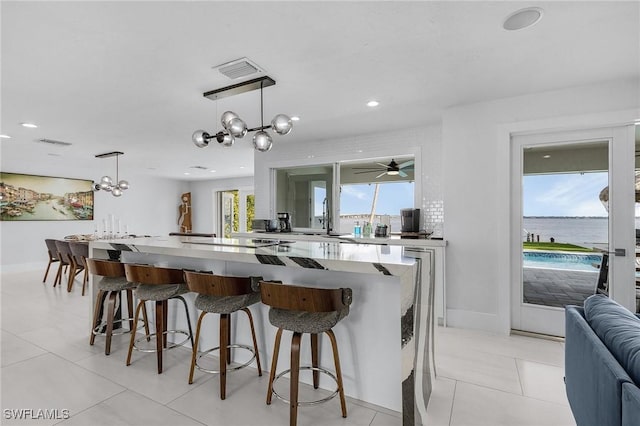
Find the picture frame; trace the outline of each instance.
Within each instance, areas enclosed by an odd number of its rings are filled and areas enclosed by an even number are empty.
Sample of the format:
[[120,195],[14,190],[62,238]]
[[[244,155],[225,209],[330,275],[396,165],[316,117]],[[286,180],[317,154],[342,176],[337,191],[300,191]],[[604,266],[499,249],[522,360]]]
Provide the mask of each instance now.
[[94,200],[93,181],[71,178],[44,176],[24,174],[0,172],[0,221],[58,221],[81,220],[94,220]]

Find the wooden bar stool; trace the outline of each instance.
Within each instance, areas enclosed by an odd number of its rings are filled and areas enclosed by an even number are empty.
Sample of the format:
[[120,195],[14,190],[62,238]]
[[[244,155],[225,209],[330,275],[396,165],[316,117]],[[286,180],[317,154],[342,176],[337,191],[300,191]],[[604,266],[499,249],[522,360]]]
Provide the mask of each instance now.
[[[351,288],[327,289],[305,287],[262,281],[260,285],[262,302],[270,306],[269,317],[271,324],[278,328],[275,341],[266,402],[269,406],[273,395],[290,405],[290,425],[295,426],[297,422],[297,406],[316,404],[327,401],[339,394],[341,403],[342,417],[347,418],[347,412],[337,344],[332,328],[349,313],[349,307],[352,301],[352,292]],[[312,370],[314,389],[319,387],[319,373],[327,374],[336,382],[337,388],[330,396],[314,401],[298,402],[299,374],[300,369]],[[321,332],[328,335],[332,345],[335,369],[335,374],[319,366],[318,345],[318,336]],[[281,336],[283,330],[293,331],[291,346],[291,368],[276,375]],[[311,337],[312,366],[300,366],[300,341],[303,333],[309,333]],[[274,390],[274,382],[289,372],[291,373],[289,401]]]
[[[133,291],[136,287],[136,284],[128,282],[125,276],[124,264],[114,261],[88,258],[86,261],[87,268],[92,275],[102,277],[95,284],[98,290],[94,311],[90,341],[90,345],[94,344],[96,335],[103,335],[106,337],[105,348],[105,355],[109,355],[111,347],[111,339],[114,334],[122,334],[134,330],[133,315]],[[122,291],[126,292],[127,303],[128,307],[128,318],[115,319],[117,301],[122,301]],[[125,321],[129,321],[129,330],[120,329],[122,331],[114,333],[114,324],[119,323],[121,326]],[[106,319],[102,321],[104,301],[108,298],[107,313]],[[148,335],[148,325],[146,309],[143,309],[144,326]]]
[[[186,282],[190,290],[198,294],[195,300],[195,307],[201,311],[197,324],[195,341],[192,352],[192,358],[189,377],[189,384],[193,383],[194,371],[196,367],[200,370],[209,373],[220,373],[220,397],[223,401],[226,397],[226,375],[228,371],[234,371],[246,367],[256,358],[258,375],[262,377],[262,373],[252,314],[248,307],[260,301],[259,283],[262,277],[237,277],[221,276],[208,273],[185,271]],[[207,313],[216,313],[220,315],[219,328],[219,338],[220,346],[199,352],[198,347],[202,321]],[[253,348],[245,345],[235,344],[230,344],[231,314],[242,309],[248,316],[253,342]],[[243,364],[232,368],[226,366],[231,363],[231,348],[239,348],[249,350],[254,356]],[[219,350],[219,370],[211,370],[200,367],[197,362],[201,357],[215,350]]]
[[[171,349],[180,346],[190,339],[193,348],[193,336],[188,307],[182,295],[190,291],[184,281],[184,272],[180,269],[165,268],[145,265],[125,264],[125,274],[128,281],[134,283],[138,283],[136,294],[139,300],[134,318],[133,328],[136,329],[139,315],[146,301],[155,301],[155,328],[156,348],[152,350],[137,348],[135,343],[142,340],[148,340],[152,337],[149,332],[141,339],[136,340],[136,335],[132,332],[126,363],[128,367],[131,363],[131,358],[134,347],[140,352],[157,352],[157,366],[158,374],[162,373],[163,350]],[[168,304],[168,299],[179,299],[184,306],[187,320],[188,332],[183,330],[167,330]],[[167,345],[167,337],[168,333],[177,334],[183,334],[187,336],[183,342]]]

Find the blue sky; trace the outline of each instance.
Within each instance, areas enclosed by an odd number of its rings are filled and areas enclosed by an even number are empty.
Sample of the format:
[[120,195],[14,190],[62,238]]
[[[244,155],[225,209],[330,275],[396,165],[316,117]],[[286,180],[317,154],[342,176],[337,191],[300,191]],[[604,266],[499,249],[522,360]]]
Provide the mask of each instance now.
[[599,198],[600,191],[608,185],[608,173],[602,172],[600,173],[568,174],[538,175],[525,176],[523,180],[523,216],[608,216],[607,212]]
[[[523,208],[524,216],[608,216],[607,212],[599,198],[600,191],[608,185],[608,172],[601,173],[533,175],[523,177]],[[413,208],[414,182],[398,182],[381,184],[376,209],[376,214],[398,215],[401,208]],[[373,198],[375,184],[360,184],[358,185],[343,185],[340,199],[341,214],[369,214]]]
[[[412,208],[414,201],[414,182],[396,182],[392,183],[381,183],[377,201],[375,214],[380,214],[399,215],[402,208]],[[357,185],[343,185],[341,193],[340,204],[341,214],[370,214],[371,208],[375,188],[375,184],[359,184]]]

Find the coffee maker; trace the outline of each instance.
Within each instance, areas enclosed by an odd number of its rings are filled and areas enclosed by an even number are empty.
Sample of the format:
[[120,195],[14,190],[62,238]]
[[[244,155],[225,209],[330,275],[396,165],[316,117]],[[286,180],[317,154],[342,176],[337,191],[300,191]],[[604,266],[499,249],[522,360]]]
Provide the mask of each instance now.
[[276,214],[279,222],[279,231],[282,232],[291,232],[291,217],[290,213],[286,212],[280,212]]

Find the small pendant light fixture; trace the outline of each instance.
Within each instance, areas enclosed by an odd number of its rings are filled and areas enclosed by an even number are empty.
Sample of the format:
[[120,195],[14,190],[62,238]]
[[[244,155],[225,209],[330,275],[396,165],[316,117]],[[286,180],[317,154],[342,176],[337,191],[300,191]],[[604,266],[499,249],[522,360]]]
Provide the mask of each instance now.
[[110,177],[105,175],[101,178],[100,182],[94,185],[94,190],[104,190],[111,193],[114,197],[120,197],[123,193],[123,191],[129,189],[129,185],[128,181],[124,180],[119,180],[119,163],[118,159],[119,155],[124,155],[124,153],[119,151],[116,151],[95,155],[96,158],[106,158],[116,156],[116,174],[115,180]]
[[225,111],[220,118],[224,130],[211,135],[203,130],[198,130],[193,133],[192,140],[196,146],[202,148],[208,146],[210,140],[214,139],[224,146],[231,147],[234,143],[236,138],[242,138],[249,132],[255,132],[253,139],[254,149],[261,152],[269,151],[273,143],[272,137],[266,130],[271,129],[279,135],[286,135],[291,131],[293,124],[291,118],[284,114],[279,114],[274,117],[269,125],[265,126],[264,122],[263,93],[263,88],[275,85],[275,81],[267,76],[204,93],[204,97],[215,100],[253,90],[260,89],[260,102],[261,126],[253,128],[248,128],[245,122],[235,113],[231,111]]

